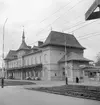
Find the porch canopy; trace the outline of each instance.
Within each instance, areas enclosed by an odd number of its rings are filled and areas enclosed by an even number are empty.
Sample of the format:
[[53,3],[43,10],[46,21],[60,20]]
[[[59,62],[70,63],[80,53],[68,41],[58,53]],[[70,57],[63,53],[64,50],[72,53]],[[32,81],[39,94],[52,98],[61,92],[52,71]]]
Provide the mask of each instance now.
[[[91,6],[88,10],[85,15],[85,20],[90,20],[100,18],[100,0],[95,0]],[[95,13],[95,11],[97,7],[99,7],[99,11],[96,11]]]
[[24,69],[22,70],[30,68],[42,67],[42,64],[36,64],[34,65],[30,65],[21,67],[17,67],[6,69],[9,70],[19,70]]
[[72,61],[76,61],[87,62],[92,62],[92,60],[90,60],[86,58],[85,58],[81,55],[74,52],[71,52],[71,53],[67,55],[67,59],[65,61],[65,55],[57,62],[59,63]]

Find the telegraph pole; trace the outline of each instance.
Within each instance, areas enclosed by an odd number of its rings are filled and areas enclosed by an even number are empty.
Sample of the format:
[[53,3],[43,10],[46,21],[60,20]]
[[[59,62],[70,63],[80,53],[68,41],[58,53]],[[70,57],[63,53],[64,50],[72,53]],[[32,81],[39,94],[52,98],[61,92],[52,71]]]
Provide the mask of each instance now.
[[3,28],[3,38],[2,51],[2,76],[1,85],[3,89],[4,86],[4,43],[5,31],[5,25],[8,19],[9,18],[7,18],[4,23]]
[[67,67],[67,47],[66,49],[67,41],[66,43],[67,39],[66,35],[65,34],[65,74],[66,80],[66,84],[68,84],[68,80]]

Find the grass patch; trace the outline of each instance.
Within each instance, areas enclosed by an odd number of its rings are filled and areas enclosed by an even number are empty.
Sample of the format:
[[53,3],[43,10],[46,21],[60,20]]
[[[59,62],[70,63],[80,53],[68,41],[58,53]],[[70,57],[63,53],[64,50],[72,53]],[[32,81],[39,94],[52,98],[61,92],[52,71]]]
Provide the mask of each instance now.
[[49,87],[45,87],[33,88],[28,88],[26,89],[33,90],[40,91],[49,93],[61,95],[68,96],[76,97],[80,98],[89,99],[96,100],[100,101],[100,87],[90,86],[75,85],[64,85],[62,86]]
[[[11,80],[7,81],[9,80],[4,80],[4,86],[12,86],[25,85],[32,85],[37,83],[23,81],[9,81]],[[0,87],[1,85],[1,80],[0,82]]]

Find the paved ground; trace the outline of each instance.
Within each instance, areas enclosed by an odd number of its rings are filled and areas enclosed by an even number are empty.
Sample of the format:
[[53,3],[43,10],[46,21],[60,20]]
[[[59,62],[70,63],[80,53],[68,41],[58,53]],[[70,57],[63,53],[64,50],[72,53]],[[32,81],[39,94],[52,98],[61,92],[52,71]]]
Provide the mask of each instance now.
[[0,88],[0,105],[100,105],[100,101],[96,101],[92,100],[82,99],[64,96],[52,94],[41,92],[26,90],[19,86],[18,87],[12,86],[13,87],[9,86],[11,87],[6,87],[2,88],[4,89]]

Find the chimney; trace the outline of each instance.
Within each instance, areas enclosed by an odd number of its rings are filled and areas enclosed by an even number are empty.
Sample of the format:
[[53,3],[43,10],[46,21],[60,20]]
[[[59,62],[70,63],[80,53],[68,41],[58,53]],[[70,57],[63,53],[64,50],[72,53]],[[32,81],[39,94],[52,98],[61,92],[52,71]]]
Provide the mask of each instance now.
[[38,41],[38,46],[40,46],[44,43],[42,41]]

